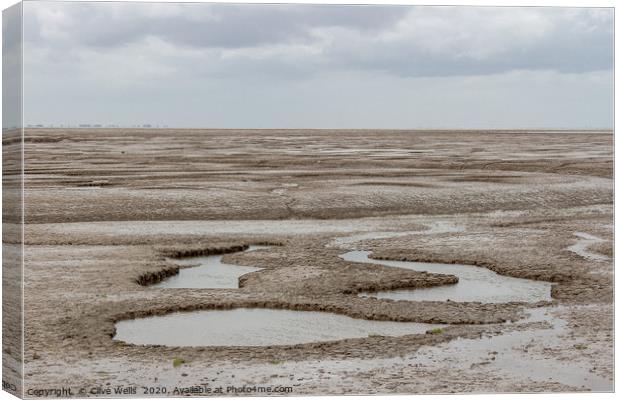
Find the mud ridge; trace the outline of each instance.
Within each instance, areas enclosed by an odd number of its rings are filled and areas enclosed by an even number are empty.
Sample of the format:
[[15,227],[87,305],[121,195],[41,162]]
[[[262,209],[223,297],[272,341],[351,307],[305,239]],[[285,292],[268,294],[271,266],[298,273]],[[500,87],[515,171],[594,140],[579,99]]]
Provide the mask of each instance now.
[[224,247],[195,247],[191,248],[171,247],[158,250],[164,257],[173,258],[183,258],[203,256],[217,255],[238,252],[243,251],[248,249],[250,245],[245,244],[239,245]]
[[517,278],[521,278],[556,283],[564,283],[572,281],[573,275],[569,273],[551,273],[543,274],[530,270],[526,273],[522,273],[519,270],[513,271],[509,274],[500,267],[491,263],[472,260],[445,259],[433,257],[410,257],[408,256],[398,257],[376,256],[372,253],[368,258],[377,260],[396,261],[418,262],[429,263],[452,264],[459,264],[475,266],[485,268],[497,273],[497,274]]
[[425,280],[421,281],[417,278],[414,279],[382,284],[374,284],[372,281],[365,284],[357,284],[354,288],[346,289],[341,293],[346,294],[358,294],[362,292],[373,292],[406,289],[412,289],[427,288],[445,285],[457,284],[459,280],[457,276],[445,274],[436,274],[428,273],[425,275],[435,280]]
[[167,268],[154,272],[146,273],[140,276],[136,279],[136,283],[142,286],[149,286],[158,283],[167,278],[178,274],[180,269],[177,265],[173,267]]

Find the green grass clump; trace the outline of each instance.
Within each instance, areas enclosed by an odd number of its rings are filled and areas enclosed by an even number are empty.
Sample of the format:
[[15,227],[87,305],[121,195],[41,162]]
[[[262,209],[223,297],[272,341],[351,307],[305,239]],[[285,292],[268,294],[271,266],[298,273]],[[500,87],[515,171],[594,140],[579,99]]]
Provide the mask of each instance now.
[[270,360],[269,363],[275,365],[277,365],[281,363],[281,361],[279,360]]
[[589,347],[585,344],[578,344],[574,345],[574,348],[578,350],[584,350],[588,348]]
[[181,365],[186,363],[187,362],[183,359],[179,358],[174,358],[173,361],[173,367],[175,368],[181,366]]
[[442,334],[444,332],[443,328],[433,328],[435,329],[428,330],[427,329],[426,334]]

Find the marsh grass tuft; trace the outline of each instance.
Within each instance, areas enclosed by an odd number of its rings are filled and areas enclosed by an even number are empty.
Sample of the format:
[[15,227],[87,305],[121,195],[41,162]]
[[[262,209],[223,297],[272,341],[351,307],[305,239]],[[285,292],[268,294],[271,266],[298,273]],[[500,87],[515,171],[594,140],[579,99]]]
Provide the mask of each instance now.
[[174,358],[172,364],[173,362],[173,367],[176,368],[187,362],[184,359],[180,358]]
[[435,329],[428,330],[427,329],[426,334],[441,334],[445,331],[444,330],[443,328],[433,328]]

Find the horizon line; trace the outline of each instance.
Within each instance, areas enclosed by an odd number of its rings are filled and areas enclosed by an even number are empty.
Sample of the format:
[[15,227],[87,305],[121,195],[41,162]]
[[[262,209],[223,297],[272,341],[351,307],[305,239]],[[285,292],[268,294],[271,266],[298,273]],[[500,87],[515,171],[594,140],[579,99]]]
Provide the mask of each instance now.
[[506,127],[498,128],[491,128],[485,127],[475,128],[453,127],[432,127],[427,128],[423,127],[407,128],[360,128],[356,127],[338,128],[319,128],[297,127],[293,128],[287,127],[263,128],[233,127],[183,127],[167,126],[165,127],[141,126],[45,126],[27,126],[23,127],[17,127],[3,128],[3,130],[30,129],[34,130],[41,129],[101,130],[124,129],[147,130],[250,130],[268,131],[281,130],[308,130],[323,131],[328,130],[339,131],[352,130],[369,131],[373,130],[396,131],[614,131],[615,127],[593,127],[589,128],[573,127],[520,127],[510,128]]

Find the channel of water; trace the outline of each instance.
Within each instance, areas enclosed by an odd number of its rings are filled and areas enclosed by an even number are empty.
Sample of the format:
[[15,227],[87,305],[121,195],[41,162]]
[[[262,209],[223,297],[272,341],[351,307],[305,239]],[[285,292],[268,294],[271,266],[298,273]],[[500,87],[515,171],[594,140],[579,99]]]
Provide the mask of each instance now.
[[[239,289],[239,277],[245,274],[261,270],[261,268],[228,264],[222,262],[223,255],[213,255],[211,256],[191,257],[179,259],[170,259],[173,263],[185,267],[180,269],[178,274],[170,277],[150,287],[163,289],[178,288],[191,288],[214,289],[226,288]],[[269,248],[271,246],[250,246],[244,251],[246,252]]]
[[381,298],[397,300],[424,301],[448,301],[497,303],[551,301],[551,284],[547,282],[517,278],[501,275],[486,268],[469,265],[398,261],[374,259],[370,258],[371,251],[351,251],[340,255],[342,259],[352,262],[377,264],[389,267],[457,276],[459,280],[457,284],[423,288],[394,290],[374,292],[362,292],[359,296]]

